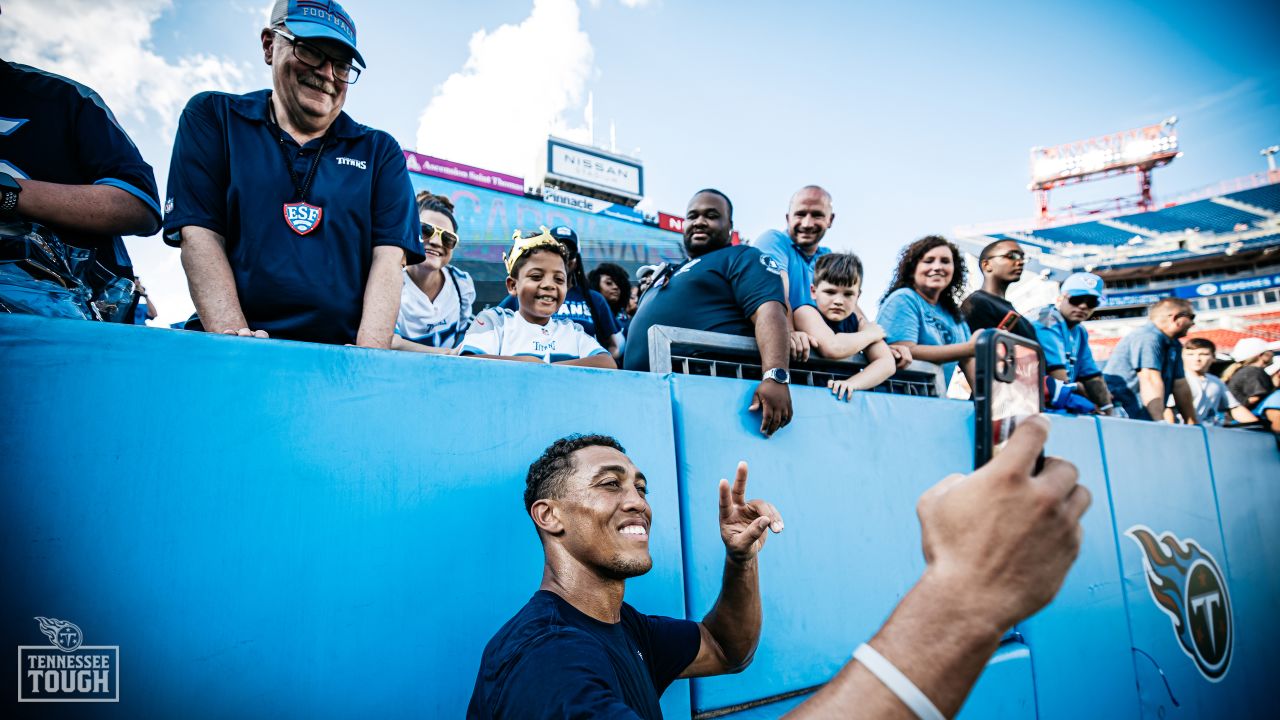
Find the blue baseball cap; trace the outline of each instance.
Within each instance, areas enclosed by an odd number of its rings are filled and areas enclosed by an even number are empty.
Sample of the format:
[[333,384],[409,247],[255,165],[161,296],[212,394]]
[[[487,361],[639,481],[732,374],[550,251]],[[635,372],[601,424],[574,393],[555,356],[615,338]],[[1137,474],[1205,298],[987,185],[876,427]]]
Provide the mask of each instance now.
[[560,242],[570,245],[572,250],[576,252],[578,248],[578,238],[576,232],[570,227],[561,225],[552,228],[549,233]]
[[1061,294],[1070,297],[1085,295],[1090,295],[1101,299],[1104,283],[1102,278],[1092,273],[1076,273],[1069,276],[1061,285]]
[[270,17],[269,28],[283,24],[295,37],[307,39],[320,38],[334,40],[349,48],[355,61],[363,68],[367,67],[364,59],[357,49],[356,27],[352,19],[339,3],[326,0],[276,0]]

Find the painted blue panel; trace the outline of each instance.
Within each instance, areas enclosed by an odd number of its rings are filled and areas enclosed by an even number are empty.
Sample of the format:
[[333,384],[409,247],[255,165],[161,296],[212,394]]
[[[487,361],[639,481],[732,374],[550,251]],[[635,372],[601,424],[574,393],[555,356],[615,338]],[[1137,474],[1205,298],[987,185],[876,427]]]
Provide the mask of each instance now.
[[[616,434],[649,479],[655,522],[650,542],[656,569],[630,583],[627,600],[646,613],[684,615],[669,386],[657,376],[380,351],[236,338],[127,326],[0,315],[0,398],[9,432],[0,433],[4,483],[0,483],[3,647],[47,643],[32,618],[38,614],[76,622],[90,644],[120,645],[122,703],[76,708],[102,717],[461,717],[485,642],[535,592],[541,573],[541,550],[521,501],[526,467],[552,440],[574,431]],[[671,717],[689,717],[688,683],[682,680],[665,693],[664,711]],[[2,673],[8,698],[17,694],[13,671]],[[49,706],[23,705],[18,712],[48,712]]]
[[1226,550],[1224,558],[1237,631],[1230,670],[1221,683],[1232,704],[1221,712],[1224,716],[1261,718],[1274,716],[1274,680],[1280,676],[1280,590],[1280,458],[1275,439],[1267,434],[1207,427],[1206,432]]
[[1010,643],[1000,647],[991,659],[956,717],[962,720],[1013,719],[1027,719],[1036,717],[1037,698],[1032,666],[1032,653],[1028,647],[1019,643]]
[[1042,611],[1018,626],[1033,652],[1040,720],[1116,717],[1136,717],[1138,706],[1134,669],[1110,503],[1096,419],[1051,415],[1052,431],[1045,452],[1072,461],[1079,471],[1079,482],[1091,491],[1093,503],[1082,520],[1084,536],[1080,554],[1054,601]]
[[[923,569],[915,504],[919,494],[944,476],[972,468],[972,404],[953,401],[856,392],[851,403],[838,402],[823,388],[793,387],[794,422],[768,440],[759,435],[759,416],[745,413],[755,383],[717,378],[673,376],[683,518],[689,617],[699,618],[710,609],[720,589],[724,550],[718,529],[718,479],[731,476],[740,458],[751,464],[747,496],[772,501],[783,515],[787,528],[764,547],[760,560],[764,621],[761,643],[752,665],[739,675],[694,680],[694,702],[697,712],[721,708],[824,683],[843,665],[858,644],[870,638]],[[923,434],[922,428],[948,428],[949,432]]]
[[[1220,563],[1225,558],[1202,428],[1129,420],[1099,420],[1111,492],[1133,646],[1139,653],[1134,662],[1143,717],[1180,718],[1231,717],[1229,694],[1223,684],[1207,681],[1179,640],[1172,621],[1153,598],[1144,563],[1144,553],[1136,540],[1125,533],[1136,526],[1148,527],[1156,538],[1171,532],[1182,544],[1192,540]],[[1173,578],[1180,596],[1186,593],[1182,578]],[[1168,681],[1167,689],[1157,670],[1162,670]]]

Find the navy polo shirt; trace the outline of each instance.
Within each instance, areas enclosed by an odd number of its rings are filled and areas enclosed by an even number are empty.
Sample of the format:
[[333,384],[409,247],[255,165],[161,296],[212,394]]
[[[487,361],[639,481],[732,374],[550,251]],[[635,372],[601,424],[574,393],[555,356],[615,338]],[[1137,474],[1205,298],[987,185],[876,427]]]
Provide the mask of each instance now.
[[[413,192],[401,147],[388,133],[357,124],[343,111],[333,124],[306,201],[324,209],[318,226],[303,236],[287,224],[283,206],[300,200],[280,152],[279,131],[269,122],[267,89],[239,96],[209,91],[192,97],[181,116],[170,167],[165,222],[165,242],[178,247],[182,226],[204,227],[223,236],[240,303],[250,328],[266,330],[272,337],[338,344],[354,342],[362,314],[364,293],[375,245],[402,247],[411,265],[424,259]],[[301,147],[284,132],[286,152],[301,182],[305,177],[323,141],[318,138]],[[197,317],[187,327],[200,330]]]
[[[69,185],[106,185],[118,188],[139,199],[154,215],[155,223],[145,234],[151,234],[159,227],[161,215],[153,169],[146,162],[99,95],[90,88],[63,77],[28,66],[0,61],[0,171],[13,177]],[[132,264],[121,238],[72,229],[52,223],[46,223],[65,244],[93,250],[97,261],[117,275],[132,278]]]
[[649,370],[648,330],[655,324],[746,336],[755,333],[751,317],[762,304],[772,301],[784,304],[780,265],[773,258],[750,246],[727,246],[688,261],[664,283],[652,287],[645,293],[630,327],[624,357],[624,368],[630,370]]

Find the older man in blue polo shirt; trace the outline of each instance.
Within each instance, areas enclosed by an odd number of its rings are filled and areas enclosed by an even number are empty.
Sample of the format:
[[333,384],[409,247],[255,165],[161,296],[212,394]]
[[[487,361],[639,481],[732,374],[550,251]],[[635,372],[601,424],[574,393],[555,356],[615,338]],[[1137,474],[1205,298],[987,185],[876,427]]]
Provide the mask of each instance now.
[[1195,312],[1186,299],[1166,297],[1148,309],[1149,322],[1132,331],[1120,341],[1109,358],[1103,371],[1105,381],[1116,403],[1124,408],[1130,419],[1162,421],[1168,398],[1172,395],[1179,412],[1188,424],[1198,424],[1198,417],[1183,365],[1181,340],[1195,323]]
[[355,24],[338,3],[313,0],[278,0],[261,38],[265,62],[272,67],[272,88],[239,96],[209,92],[193,97],[181,117],[170,170],[165,223],[165,241],[180,248],[197,314],[187,327],[240,336],[281,338],[388,348],[398,312],[402,264],[421,262],[423,251],[411,185],[400,146],[389,134],[358,124],[342,111],[350,84],[355,82],[366,63],[357,48]]

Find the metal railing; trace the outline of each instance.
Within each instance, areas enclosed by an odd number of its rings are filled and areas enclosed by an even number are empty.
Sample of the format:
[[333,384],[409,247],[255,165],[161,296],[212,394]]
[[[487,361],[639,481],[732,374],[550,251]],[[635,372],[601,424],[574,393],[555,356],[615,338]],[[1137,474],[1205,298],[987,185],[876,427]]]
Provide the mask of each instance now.
[[[651,372],[670,373],[759,380],[763,374],[758,348],[753,338],[670,326],[655,325],[649,328],[649,355]],[[946,389],[941,368],[929,362],[915,361],[909,367],[900,370],[871,391],[875,392],[928,397],[945,397]],[[812,357],[806,362],[790,362],[791,384],[826,387],[829,380],[843,380],[864,369],[868,363],[859,355],[851,359],[839,360]]]

